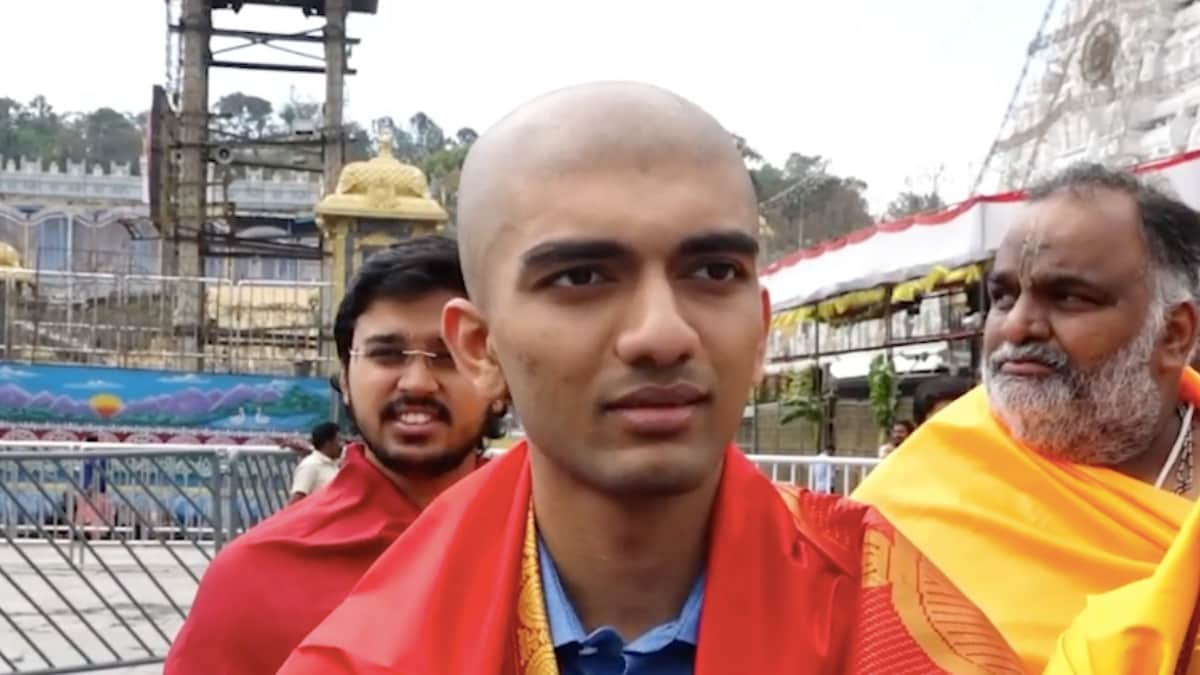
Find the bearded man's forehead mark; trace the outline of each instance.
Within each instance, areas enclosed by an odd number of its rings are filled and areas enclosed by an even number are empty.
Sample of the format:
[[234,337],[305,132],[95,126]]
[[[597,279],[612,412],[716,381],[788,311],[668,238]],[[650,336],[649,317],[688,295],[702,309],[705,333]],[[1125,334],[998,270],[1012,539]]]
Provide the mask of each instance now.
[[1026,228],[1020,244],[1018,272],[1018,277],[1022,283],[1027,284],[1032,281],[1033,268],[1037,258],[1046,248],[1044,243],[1045,237],[1044,226],[1039,223],[1035,223]]
[[[1054,224],[1042,216],[1029,219],[1023,227],[1018,255],[1017,278],[1022,285],[1032,285],[1035,281],[1035,265],[1039,258],[1053,247],[1048,242]],[[1139,222],[1137,229],[1137,236],[1143,247],[1138,265],[1137,271],[1130,282],[1153,281],[1153,263],[1149,254],[1149,241]],[[1087,204],[1082,195],[1063,193],[1061,197],[1078,201],[1082,204]],[[1102,226],[1095,225],[1095,237],[1102,234]]]

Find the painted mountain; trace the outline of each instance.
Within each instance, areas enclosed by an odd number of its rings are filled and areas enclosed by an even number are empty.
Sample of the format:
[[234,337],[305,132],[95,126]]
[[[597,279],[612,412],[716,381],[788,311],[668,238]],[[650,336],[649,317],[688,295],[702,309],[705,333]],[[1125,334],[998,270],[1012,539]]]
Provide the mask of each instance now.
[[187,373],[125,369],[22,364],[0,361],[0,422],[58,425],[78,424],[129,427],[163,427],[239,431],[304,432],[330,415],[331,394],[326,380],[319,378],[276,378],[261,376]]

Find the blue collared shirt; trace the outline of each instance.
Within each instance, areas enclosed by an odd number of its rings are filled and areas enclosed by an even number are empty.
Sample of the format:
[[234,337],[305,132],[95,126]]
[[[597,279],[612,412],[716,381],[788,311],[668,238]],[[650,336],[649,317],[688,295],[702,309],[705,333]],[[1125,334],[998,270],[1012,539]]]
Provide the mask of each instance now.
[[613,627],[605,626],[587,634],[563,587],[554,563],[546,548],[539,539],[539,564],[551,639],[561,675],[692,675],[693,671],[704,590],[704,573],[697,579],[678,618],[653,628],[627,645]]

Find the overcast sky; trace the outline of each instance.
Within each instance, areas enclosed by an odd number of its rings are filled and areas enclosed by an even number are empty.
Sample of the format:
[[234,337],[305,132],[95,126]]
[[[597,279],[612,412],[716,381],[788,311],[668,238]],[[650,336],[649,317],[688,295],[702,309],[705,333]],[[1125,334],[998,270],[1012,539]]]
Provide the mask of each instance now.
[[[1047,0],[606,0],[600,3],[563,0],[380,0],[379,15],[351,17],[349,34],[363,40],[350,59],[359,74],[349,79],[347,119],[366,123],[385,114],[402,120],[421,109],[450,132],[467,125],[481,131],[520,102],[559,86],[598,79],[633,79],[664,86],[696,101],[777,164],[793,150],[832,158],[835,170],[867,180],[872,208],[878,211],[912,178],[919,179],[945,164],[944,193],[959,199],[997,130]],[[38,0],[34,2],[5,1],[0,20],[0,95],[26,100],[43,93],[58,110],[86,110],[105,105],[132,112],[148,108],[151,85],[165,80],[165,9],[162,0]],[[294,88],[300,98],[322,99],[322,76],[215,70],[211,79],[211,100],[238,89],[281,103]],[[246,8],[239,14],[214,12],[214,25],[249,30],[297,30],[321,24],[289,9]],[[226,57],[247,60],[298,60],[259,49]]]

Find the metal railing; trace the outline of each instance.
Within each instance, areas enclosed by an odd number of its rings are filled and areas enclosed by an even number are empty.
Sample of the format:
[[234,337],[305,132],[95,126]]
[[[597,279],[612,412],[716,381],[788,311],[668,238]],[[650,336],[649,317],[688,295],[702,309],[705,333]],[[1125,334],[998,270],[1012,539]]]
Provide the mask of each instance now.
[[[868,457],[847,457],[824,455],[788,455],[746,454],[747,458],[759,468],[772,482],[803,487],[811,490],[848,496],[882,460]],[[492,448],[487,451],[486,456],[497,457],[506,452],[507,448]]]
[[293,452],[270,447],[151,446],[33,442],[0,442],[0,672],[52,674],[119,668],[123,673],[161,663],[189,608],[201,576],[217,551],[227,542],[288,503],[291,474],[298,457]]
[[877,458],[829,456],[825,455],[747,455],[773,482],[804,487],[811,490],[848,496],[882,460]]
[[331,284],[326,283],[107,273],[38,271],[0,276],[0,359],[36,362],[55,362],[175,370],[292,375],[324,375],[332,360],[329,327],[333,304]]
[[[47,675],[119,668],[121,673],[156,672],[191,605],[200,578],[218,550],[229,541],[287,504],[296,453],[271,447],[228,447],[0,441],[0,672]],[[752,454],[749,458],[773,481],[848,495],[880,460],[865,458]]]

